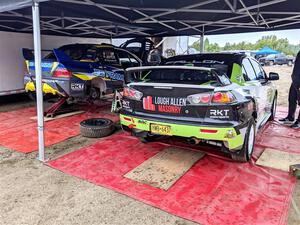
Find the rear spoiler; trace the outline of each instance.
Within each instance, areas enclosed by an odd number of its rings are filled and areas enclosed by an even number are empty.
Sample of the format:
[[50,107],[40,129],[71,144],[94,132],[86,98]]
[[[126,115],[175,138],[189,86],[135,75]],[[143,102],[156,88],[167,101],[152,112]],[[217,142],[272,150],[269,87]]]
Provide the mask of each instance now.
[[[33,49],[23,48],[22,49],[22,54],[24,59],[27,60],[34,60],[34,51]],[[50,52],[53,50],[40,50],[43,52]]]
[[[40,50],[43,52],[53,52],[58,62],[63,62],[72,61],[72,59],[62,51],[58,49],[55,49],[51,50]],[[23,58],[26,60],[34,60],[34,51],[33,49],[23,48],[22,51]]]

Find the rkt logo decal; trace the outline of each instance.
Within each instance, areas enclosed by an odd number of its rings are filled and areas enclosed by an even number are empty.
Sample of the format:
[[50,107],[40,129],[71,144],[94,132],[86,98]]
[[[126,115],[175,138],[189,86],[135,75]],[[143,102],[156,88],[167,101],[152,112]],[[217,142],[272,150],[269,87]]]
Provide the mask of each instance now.
[[143,107],[145,110],[154,111],[156,110],[155,105],[151,102],[153,102],[152,100],[152,96],[147,96],[149,97],[144,97],[143,100]]
[[212,109],[208,112],[210,112],[210,118],[223,119],[228,119],[229,117],[229,110],[216,110]]

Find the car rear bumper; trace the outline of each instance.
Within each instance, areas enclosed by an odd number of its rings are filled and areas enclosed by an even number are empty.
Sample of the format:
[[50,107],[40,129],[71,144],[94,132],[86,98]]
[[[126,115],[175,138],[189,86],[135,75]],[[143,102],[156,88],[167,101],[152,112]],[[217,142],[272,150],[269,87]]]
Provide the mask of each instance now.
[[[56,95],[65,96],[69,95],[69,83],[71,83],[67,80],[59,80],[59,81],[47,79],[43,79],[42,87],[43,93],[48,94]],[[24,79],[25,91],[27,92],[36,90],[35,83],[35,78],[30,78],[29,76],[25,76]]]
[[[146,119],[120,114],[120,121],[122,125],[130,128],[148,132],[151,132],[150,124],[157,124],[171,127],[170,128],[170,135],[183,137],[190,138],[196,138],[204,140],[208,140],[221,141],[225,142],[227,146],[230,150],[239,150],[243,145],[245,132],[241,132],[235,127],[224,127],[202,126],[183,124],[178,124],[175,120],[172,122],[162,122],[158,120],[154,119]],[[245,130],[245,127],[240,130]]]

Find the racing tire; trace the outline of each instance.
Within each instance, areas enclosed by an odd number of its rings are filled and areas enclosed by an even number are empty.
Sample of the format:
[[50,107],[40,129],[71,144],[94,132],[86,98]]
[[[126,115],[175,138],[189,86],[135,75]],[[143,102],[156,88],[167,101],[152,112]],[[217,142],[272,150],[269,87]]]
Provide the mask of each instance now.
[[108,136],[113,133],[113,132],[115,129],[113,121],[103,118],[92,118],[90,119],[84,120],[81,122],[80,123],[80,132],[82,136],[90,138],[99,138],[103,137]]
[[27,95],[31,101],[36,101],[36,92],[32,91],[28,91],[27,94]]
[[[27,94],[28,98],[32,101],[36,102],[36,92],[34,91],[28,91]],[[43,92],[43,99],[46,100],[50,99],[54,97],[54,95],[48,94],[44,94]]]
[[275,120],[276,111],[277,107],[277,93],[274,97],[271,110],[271,115],[269,119],[269,121],[271,121]]
[[241,150],[235,153],[231,153],[231,157],[234,161],[239,162],[248,162],[251,158],[253,152],[255,140],[255,135],[256,125],[254,121],[254,119],[251,119],[248,124],[247,130],[245,136],[245,140],[243,146]]

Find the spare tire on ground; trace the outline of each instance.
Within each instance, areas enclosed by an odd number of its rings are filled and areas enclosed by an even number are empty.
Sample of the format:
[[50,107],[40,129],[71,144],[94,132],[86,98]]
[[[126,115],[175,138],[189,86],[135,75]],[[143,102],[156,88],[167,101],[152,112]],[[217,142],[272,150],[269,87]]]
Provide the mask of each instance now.
[[92,119],[83,120],[80,124],[80,131],[81,135],[85,137],[96,138],[104,137],[109,135],[112,134],[115,129],[113,121],[103,118],[90,118]]

